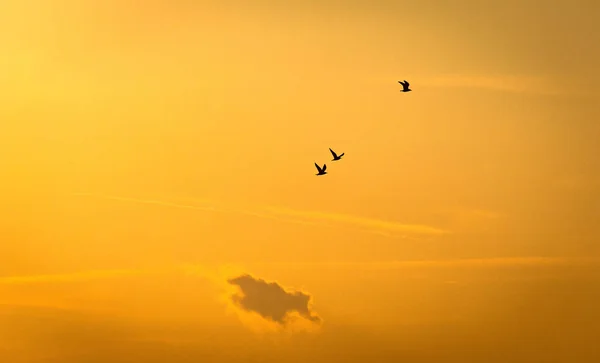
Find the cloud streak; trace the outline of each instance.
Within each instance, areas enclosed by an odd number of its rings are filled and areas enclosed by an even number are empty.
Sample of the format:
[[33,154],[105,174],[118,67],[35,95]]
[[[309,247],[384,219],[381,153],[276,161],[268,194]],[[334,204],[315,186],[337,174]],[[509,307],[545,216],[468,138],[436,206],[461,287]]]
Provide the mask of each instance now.
[[302,224],[309,224],[314,225],[315,223],[286,218],[280,218],[276,216],[262,213],[254,211],[250,211],[239,209],[220,207],[215,206],[214,203],[206,200],[195,200],[203,205],[168,202],[159,200],[124,197],[86,193],[73,193],[72,196],[83,196],[102,199],[141,204],[160,206],[180,209],[184,209],[201,211],[223,213],[231,213],[247,215],[259,218],[270,219],[286,222]]
[[135,276],[144,275],[150,273],[149,271],[145,271],[132,269],[114,269],[110,270],[99,270],[75,272],[74,273],[58,274],[33,275],[25,276],[16,276],[0,277],[0,285],[32,284],[41,283],[52,283],[71,282],[97,280],[127,276]]
[[396,260],[388,261],[360,262],[341,262],[305,263],[267,263],[267,265],[274,266],[279,265],[289,268],[349,268],[361,270],[391,270],[415,267],[428,268],[481,268],[510,267],[527,266],[532,267],[581,265],[598,263],[598,259],[544,257],[538,256],[529,256],[527,257],[509,257],[487,258],[454,259],[438,260],[408,260],[400,261]]
[[161,206],[174,208],[196,210],[203,211],[242,214],[259,218],[270,219],[286,222],[311,225],[318,225],[324,222],[334,222],[348,225],[360,228],[369,232],[392,238],[398,237],[395,233],[404,233],[424,235],[438,236],[450,233],[451,232],[426,225],[408,224],[337,213],[312,211],[303,211],[286,208],[269,206],[256,208],[256,210],[251,211],[238,209],[218,207],[213,202],[199,201],[206,205],[196,205],[167,202],[158,200],[152,200],[103,195],[86,193],[75,193],[74,196],[85,196],[111,200]]
[[[317,262],[295,263],[289,262],[260,264],[260,265],[279,266],[290,268],[316,268],[320,267],[343,268],[372,269],[396,269],[412,267],[468,267],[479,268],[525,266],[561,266],[595,264],[600,262],[597,258],[563,258],[536,256],[522,257],[475,258],[463,259],[427,260],[400,260],[365,262]],[[225,281],[232,285],[232,280],[227,276],[238,275],[238,280],[233,283],[235,285],[239,282],[247,282],[247,278],[239,278],[247,274],[242,273],[242,268],[224,265],[215,270],[199,265],[182,264],[160,269],[114,269],[83,271],[61,274],[28,275],[20,276],[10,276],[0,277],[0,285],[32,284],[43,283],[65,283],[106,279],[134,276],[148,276],[158,274],[174,273],[191,274],[209,280],[217,284],[221,284]],[[257,284],[262,286],[265,282],[259,279],[247,285]]]
[[423,225],[404,224],[396,222],[355,216],[337,213],[322,212],[314,211],[303,211],[274,207],[266,207],[267,210],[277,214],[319,220],[343,223],[383,232],[402,232],[418,234],[435,235],[443,235],[451,232],[444,230],[429,226]]

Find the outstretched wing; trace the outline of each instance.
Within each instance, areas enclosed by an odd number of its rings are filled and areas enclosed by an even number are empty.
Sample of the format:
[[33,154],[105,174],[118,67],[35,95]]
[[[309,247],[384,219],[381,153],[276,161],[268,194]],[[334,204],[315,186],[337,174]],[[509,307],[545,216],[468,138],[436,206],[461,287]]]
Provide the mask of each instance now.
[[343,153],[339,155],[340,158],[344,156],[346,154],[344,153]]
[[322,170],[323,172],[326,171],[327,167],[326,164],[324,164]]
[[402,81],[398,81],[398,83],[404,86],[404,82]]
[[321,168],[316,162],[315,165],[319,173],[320,173],[325,169],[321,169]]
[[336,153],[330,148],[329,149],[334,158],[337,158],[338,157]]
[[410,85],[408,81],[404,80],[404,85],[407,89],[409,86]]

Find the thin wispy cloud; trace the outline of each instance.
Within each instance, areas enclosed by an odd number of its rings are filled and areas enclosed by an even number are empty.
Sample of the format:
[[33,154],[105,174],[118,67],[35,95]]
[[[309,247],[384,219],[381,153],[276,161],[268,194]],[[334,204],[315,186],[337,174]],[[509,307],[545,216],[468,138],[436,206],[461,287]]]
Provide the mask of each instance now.
[[379,263],[375,265],[379,268],[387,268],[391,269],[405,267],[463,267],[489,267],[512,266],[532,266],[555,265],[562,265],[575,262],[560,258],[544,257],[504,257],[500,258],[477,258],[465,259],[443,260],[426,260],[404,261],[394,261]]
[[[594,259],[572,258],[562,258],[535,256],[522,256],[520,257],[476,258],[462,259],[426,260],[403,260],[364,262],[338,262],[334,261],[324,262],[289,263],[281,264],[287,268],[344,268],[374,270],[390,270],[414,267],[431,268],[445,267],[452,268],[459,267],[482,268],[530,266],[533,267],[579,265],[599,262]],[[274,262],[265,265],[274,266],[278,266],[280,263]]]
[[383,235],[389,235],[384,232],[395,232],[434,235],[443,235],[451,232],[425,225],[398,223],[400,222],[382,220],[362,217],[338,213],[311,211],[302,211],[276,207],[264,207],[269,211],[278,214],[286,215],[303,218],[329,221],[348,224],[373,230],[383,232]]
[[361,230],[392,238],[408,238],[405,234],[426,235],[440,236],[451,232],[426,225],[409,224],[362,217],[338,213],[311,211],[303,211],[286,208],[269,206],[265,207],[256,207],[255,210],[246,210],[216,206],[213,202],[199,201],[202,205],[175,203],[157,200],[132,198],[85,193],[76,193],[75,196],[85,196],[103,199],[161,206],[175,208],[217,212],[242,214],[259,218],[271,219],[286,222],[303,224],[316,225],[333,222],[347,225],[359,228]]
[[87,281],[121,277],[130,276],[138,276],[150,273],[150,271],[146,271],[133,269],[112,269],[110,270],[97,270],[60,274],[53,274],[16,276],[0,277],[0,285],[32,284],[43,283],[55,283],[68,282]]
[[160,200],[144,199],[125,197],[98,194],[84,193],[73,193],[72,196],[82,196],[98,198],[102,199],[135,203],[139,204],[143,204],[163,206],[182,209],[187,209],[207,211],[220,211],[216,208],[211,206],[201,205],[191,205],[161,201]]
[[[567,266],[593,264],[598,264],[600,260],[593,258],[565,258],[534,256],[517,256],[514,257],[478,258],[431,260],[399,260],[364,262],[347,262],[339,261],[317,262],[280,262],[260,263],[260,265],[290,268],[342,268],[388,270],[415,267],[464,267],[481,268],[529,266],[533,267],[550,266]],[[6,285],[56,283],[68,283],[86,281],[102,280],[135,276],[152,276],[164,274],[172,274],[193,275],[207,280],[219,285],[226,284],[229,279],[236,275],[244,275],[245,268],[226,265],[215,268],[194,264],[176,264],[160,269],[115,269],[80,271],[69,273],[57,274],[25,275],[0,277],[0,285]]]
[[172,274],[191,275],[201,278],[216,284],[225,284],[227,278],[233,275],[242,273],[243,269],[225,265],[214,268],[201,265],[193,265],[181,263],[168,265],[161,268],[135,269],[115,269],[93,270],[76,271],[68,273],[52,274],[28,275],[6,276],[0,278],[0,285],[30,285],[52,283],[63,283],[84,282],[132,277],[148,277]]
[[212,212],[241,214],[260,218],[277,220],[285,222],[304,224],[315,224],[309,222],[293,219],[278,218],[277,216],[270,215],[258,212],[234,208],[229,208],[220,206],[218,207],[211,201],[195,199],[198,204],[179,203],[169,202],[158,200],[115,196],[98,194],[84,193],[73,193],[72,196],[84,196],[108,200],[112,200],[117,201],[151,205],[183,209]]

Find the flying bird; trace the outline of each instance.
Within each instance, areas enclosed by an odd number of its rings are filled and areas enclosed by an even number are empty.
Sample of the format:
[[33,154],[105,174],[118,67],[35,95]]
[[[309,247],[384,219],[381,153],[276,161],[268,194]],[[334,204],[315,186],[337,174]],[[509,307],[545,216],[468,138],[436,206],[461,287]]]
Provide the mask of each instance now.
[[327,174],[326,169],[326,164],[324,164],[322,168],[316,163],[315,164],[315,165],[318,171],[318,174],[316,174],[317,176],[322,175],[323,175]]
[[339,157],[330,147],[329,149],[330,151],[333,156],[333,157],[332,161],[336,161],[341,159],[344,155],[345,153],[340,154]]
[[413,90],[409,89],[409,85],[410,85],[408,81],[404,80],[405,81],[398,81],[398,83],[399,83],[403,86],[403,90],[400,91],[402,92],[409,92]]

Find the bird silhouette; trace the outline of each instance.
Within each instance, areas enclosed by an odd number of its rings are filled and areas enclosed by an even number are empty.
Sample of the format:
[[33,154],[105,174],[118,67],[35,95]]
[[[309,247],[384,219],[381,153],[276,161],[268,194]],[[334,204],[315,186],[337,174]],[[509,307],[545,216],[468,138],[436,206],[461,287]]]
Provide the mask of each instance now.
[[315,174],[318,176],[327,174],[326,169],[326,164],[324,164],[322,168],[316,163],[315,164],[315,165],[318,171],[318,174]]
[[332,161],[336,161],[341,159],[344,155],[345,153],[340,154],[339,157],[330,147],[329,149],[330,151],[333,156],[333,157]]
[[408,81],[404,80],[405,81],[398,81],[398,83],[399,83],[403,86],[403,90],[400,91],[402,92],[409,92],[413,90],[409,89],[409,85],[410,85]]

